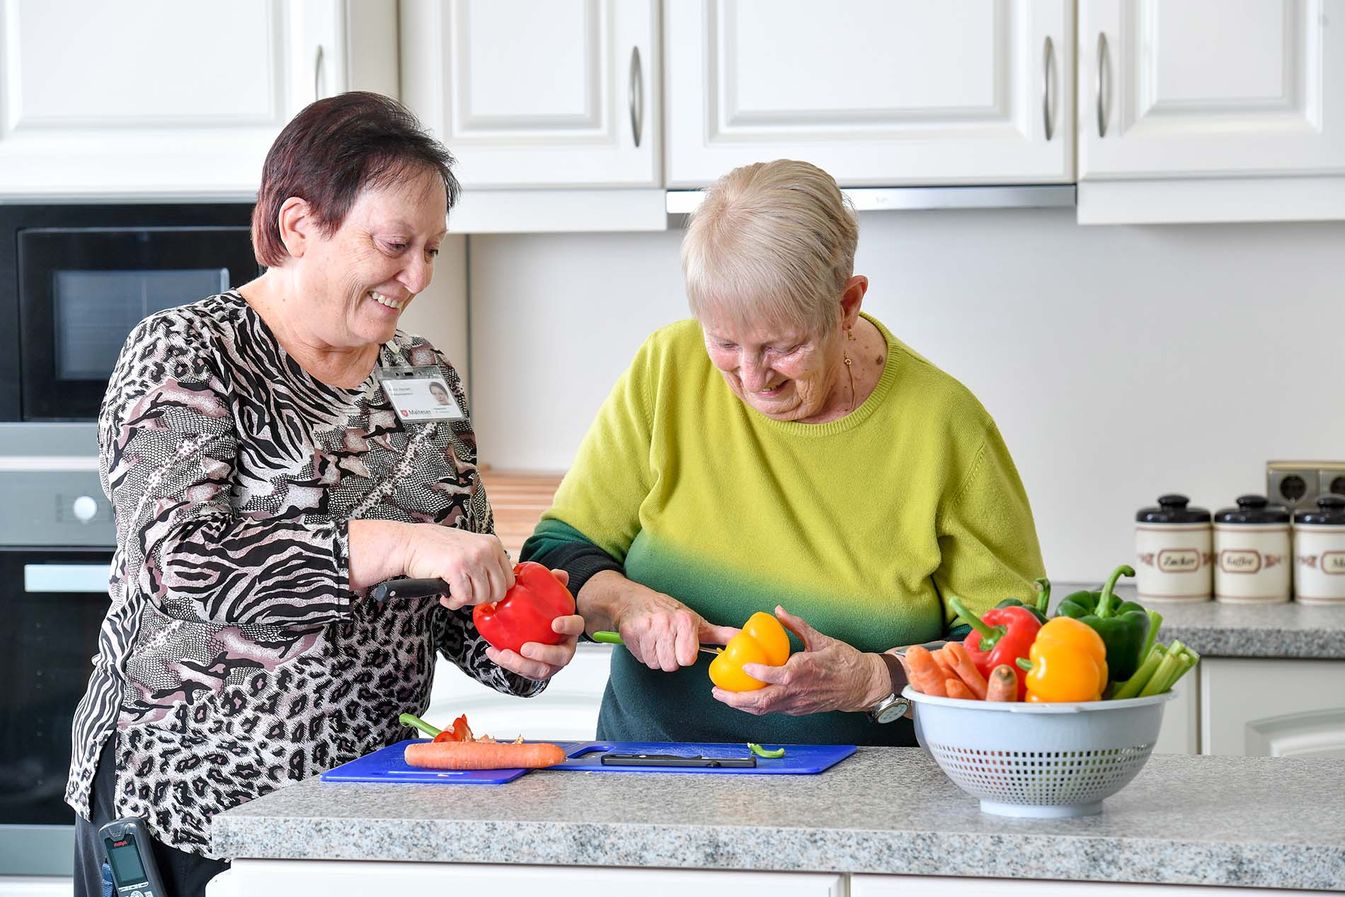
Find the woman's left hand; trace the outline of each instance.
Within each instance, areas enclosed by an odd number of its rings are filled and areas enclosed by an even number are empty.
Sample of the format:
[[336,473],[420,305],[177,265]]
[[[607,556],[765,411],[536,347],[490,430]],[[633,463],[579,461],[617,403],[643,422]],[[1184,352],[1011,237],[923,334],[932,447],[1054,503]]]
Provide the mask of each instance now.
[[[585,623],[583,616],[575,614],[555,618],[552,622],[553,631],[565,637],[559,644],[549,645],[536,642],[523,643],[519,652],[488,647],[485,653],[490,660],[500,666],[526,678],[537,680],[548,680],[571,661],[575,653],[579,636],[584,633]],[[552,570],[553,575],[564,585],[568,585],[568,573],[563,570]]]
[[742,692],[730,692],[717,687],[712,689],[713,698],[729,706],[753,714],[782,713],[795,716],[827,711],[854,711],[868,708],[867,697],[873,688],[874,655],[867,655],[847,643],[818,632],[805,621],[777,606],[775,616],[802,640],[804,649],[791,655],[784,665],[778,666],[749,663],[743,665],[743,673],[767,684],[764,688]]

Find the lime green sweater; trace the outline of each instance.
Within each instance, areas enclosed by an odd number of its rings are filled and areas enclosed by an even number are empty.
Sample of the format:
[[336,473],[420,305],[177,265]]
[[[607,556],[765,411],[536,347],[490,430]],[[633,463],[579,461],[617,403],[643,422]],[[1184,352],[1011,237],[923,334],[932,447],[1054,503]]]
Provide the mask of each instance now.
[[[555,562],[593,545],[622,566],[627,577],[678,599],[715,624],[739,626],[755,611],[772,611],[777,603],[825,633],[869,652],[939,638],[953,619],[942,597],[954,593],[978,612],[1011,595],[1027,598],[1043,568],[1028,500],[1003,440],[989,415],[968,389],[894,338],[871,317],[889,343],[888,359],[876,388],[855,412],[824,425],[773,421],[737,400],[707,357],[698,323],[690,319],[661,329],[648,339],[599,412],[551,506],[524,549],[523,558]],[[609,739],[864,743],[910,743],[909,726],[872,724],[862,712],[753,717],[713,701],[704,661],[675,673],[652,672],[617,648],[599,722],[599,737]]]

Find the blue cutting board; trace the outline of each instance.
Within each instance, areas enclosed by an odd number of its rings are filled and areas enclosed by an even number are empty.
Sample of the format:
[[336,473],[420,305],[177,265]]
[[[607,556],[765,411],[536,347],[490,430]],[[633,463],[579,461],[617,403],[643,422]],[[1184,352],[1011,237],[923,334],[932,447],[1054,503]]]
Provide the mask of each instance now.
[[413,739],[399,742],[322,773],[319,781],[337,783],[383,783],[481,785],[502,784],[518,778],[529,770],[520,768],[489,770],[437,770],[412,767],[405,762],[404,751],[408,744],[426,741],[430,739]]
[[784,756],[773,759],[757,757],[756,767],[704,767],[620,766],[602,765],[601,760],[604,753],[611,752],[626,754],[665,754],[711,758],[737,758],[750,756],[745,744],[657,742],[590,741],[592,742],[562,743],[568,758],[565,763],[538,771],[576,771],[719,774],[724,775],[795,775],[820,773],[856,752],[854,745],[762,745],[767,749],[785,747]]

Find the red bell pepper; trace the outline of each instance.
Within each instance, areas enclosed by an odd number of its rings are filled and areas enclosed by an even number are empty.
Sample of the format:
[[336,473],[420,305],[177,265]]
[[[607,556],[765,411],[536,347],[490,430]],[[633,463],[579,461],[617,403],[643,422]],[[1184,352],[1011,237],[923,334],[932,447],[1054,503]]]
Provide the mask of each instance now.
[[1003,663],[1015,670],[1018,682],[1018,700],[1023,701],[1026,695],[1026,680],[1017,663],[1017,659],[1029,657],[1031,647],[1042,624],[1026,606],[1012,606],[992,609],[979,617],[972,613],[954,596],[949,596],[948,602],[955,612],[972,626],[973,630],[964,640],[963,644],[977,669],[988,679],[992,670]]
[[498,649],[518,652],[525,643],[559,644],[565,637],[552,631],[552,623],[557,617],[575,614],[575,602],[567,588],[543,565],[533,562],[523,562],[514,566],[515,584],[500,601],[476,606],[473,610],[473,623],[487,642]]
[[439,730],[412,714],[408,713],[399,714],[399,721],[406,725],[414,727],[431,736],[434,742],[470,742],[476,740],[468,724],[465,714],[458,716],[450,727],[443,730]]

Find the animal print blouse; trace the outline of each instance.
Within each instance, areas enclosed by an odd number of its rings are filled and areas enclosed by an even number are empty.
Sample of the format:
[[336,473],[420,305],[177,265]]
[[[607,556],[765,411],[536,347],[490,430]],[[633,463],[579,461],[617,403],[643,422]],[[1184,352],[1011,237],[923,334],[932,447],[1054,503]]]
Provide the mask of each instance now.
[[[179,849],[211,856],[209,825],[214,814],[408,736],[397,715],[426,708],[437,650],[475,678],[502,692],[529,696],[545,687],[490,663],[469,613],[447,611],[433,599],[375,604],[349,590],[347,567],[349,519],[386,519],[494,532],[491,511],[477,472],[475,441],[468,421],[400,424],[374,376],[356,389],[334,388],[312,379],[281,349],[271,331],[236,291],[152,315],[131,332],[112,376],[99,420],[100,476],[115,509],[118,543],[112,566],[109,609],[101,628],[93,672],[75,717],[67,802],[87,819],[93,775],[104,739],[115,736],[117,813],[144,816],[157,838]],[[380,364],[438,364],[461,409],[467,407],[459,376],[427,341],[399,333],[381,352]]]

